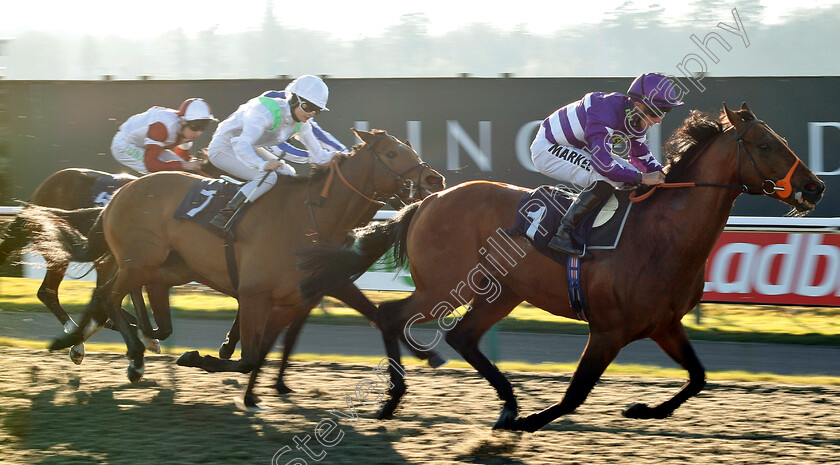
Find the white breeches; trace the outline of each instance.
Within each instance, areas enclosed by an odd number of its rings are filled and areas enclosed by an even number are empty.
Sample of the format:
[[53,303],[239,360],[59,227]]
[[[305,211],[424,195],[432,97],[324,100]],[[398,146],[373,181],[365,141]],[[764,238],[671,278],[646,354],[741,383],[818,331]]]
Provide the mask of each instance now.
[[[618,181],[614,181],[599,173],[592,166],[591,154],[583,149],[557,144],[553,144],[544,137],[545,128],[541,125],[539,131],[530,148],[532,160],[538,171],[556,180],[571,184],[576,190],[581,190],[600,180],[605,181],[620,189],[625,187],[625,183]],[[616,162],[637,171],[628,161],[615,155],[611,155]]]
[[[121,164],[143,175],[150,173],[145,164],[144,159],[145,149],[132,144],[126,141],[122,133],[118,132],[112,140],[111,149],[112,156]],[[184,161],[171,150],[164,149],[158,157],[159,160],[166,161]]]
[[[238,178],[250,181],[242,187],[241,191],[246,197],[247,201],[252,202],[267,192],[276,184],[278,177],[277,173],[272,171],[268,172],[260,170],[249,165],[242,161],[235,153],[232,147],[220,144],[216,145],[211,144],[208,150],[208,158],[213,165]],[[266,151],[262,148],[256,148],[257,151]]]

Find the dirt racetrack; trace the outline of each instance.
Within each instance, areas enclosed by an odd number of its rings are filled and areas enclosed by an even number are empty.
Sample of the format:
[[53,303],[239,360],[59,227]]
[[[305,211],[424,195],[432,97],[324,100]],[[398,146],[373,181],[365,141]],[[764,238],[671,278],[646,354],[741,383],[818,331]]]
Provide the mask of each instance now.
[[[373,419],[376,397],[383,385],[370,366],[320,362],[293,362],[287,381],[296,392],[281,398],[273,394],[270,386],[276,373],[276,361],[270,362],[257,389],[269,409],[254,413],[239,410],[234,403],[248,380],[243,374],[210,374],[174,365],[174,356],[149,356],[144,380],[132,386],[125,377],[126,359],[120,354],[90,353],[80,367],[73,366],[63,353],[1,347],[0,352],[0,463],[63,464],[90,463],[133,464],[269,464],[340,463],[344,464],[469,463],[562,464],[638,463],[797,464],[840,463],[840,387],[832,386],[721,382],[710,382],[700,396],[690,400],[669,419],[642,421],[623,418],[619,411],[633,401],[656,403],[675,393],[682,380],[605,377],[578,411],[535,434],[490,431],[501,406],[490,386],[472,370],[408,367],[409,390],[395,420],[381,422]],[[560,400],[570,374],[512,373],[510,377],[526,414]],[[370,404],[360,404],[357,397],[365,398]],[[348,400],[355,405],[355,420]]]

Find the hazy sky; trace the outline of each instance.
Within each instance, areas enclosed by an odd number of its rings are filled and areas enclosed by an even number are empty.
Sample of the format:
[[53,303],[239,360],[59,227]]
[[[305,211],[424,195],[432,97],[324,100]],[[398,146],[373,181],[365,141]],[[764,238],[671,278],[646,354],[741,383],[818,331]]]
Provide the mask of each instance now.
[[[129,3],[111,0],[33,0],[6,0],[0,15],[0,37],[12,37],[24,31],[35,30],[60,34],[104,36],[113,35],[136,38],[157,36],[161,32],[181,28],[189,35],[216,27],[219,34],[239,32],[260,27],[268,1],[273,4],[275,16],[281,26],[309,31],[323,30],[339,38],[356,39],[362,36],[378,36],[389,26],[397,25],[404,14],[421,13],[429,20],[428,32],[433,35],[445,33],[470,23],[486,23],[507,31],[519,27],[535,34],[550,34],[571,24],[602,21],[605,14],[623,4],[626,0],[586,0],[582,1],[526,0],[499,2],[482,2],[459,0],[424,0],[420,2],[405,2],[393,0],[322,1],[256,0],[214,0],[194,1],[172,0],[147,0]],[[798,9],[811,9],[837,4],[840,0],[760,0],[766,8],[764,22],[775,23],[785,15]],[[682,20],[687,13],[687,0],[634,1],[634,5],[642,9],[651,4],[661,4],[669,17]],[[732,6],[737,7],[739,2],[732,0]]]

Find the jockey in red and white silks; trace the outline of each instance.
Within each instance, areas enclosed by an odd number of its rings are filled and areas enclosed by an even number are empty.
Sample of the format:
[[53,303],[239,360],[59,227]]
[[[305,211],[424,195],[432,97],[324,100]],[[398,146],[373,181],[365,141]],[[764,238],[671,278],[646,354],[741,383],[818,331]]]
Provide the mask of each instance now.
[[544,120],[531,147],[532,159],[538,171],[559,181],[570,183],[583,191],[565,214],[557,234],[549,244],[551,248],[572,255],[582,255],[583,249],[572,243],[571,232],[576,224],[592,210],[601,206],[611,195],[615,188],[641,184],[654,185],[664,182],[662,167],[653,156],[645,143],[647,129],[661,121],[665,114],[675,107],[683,104],[677,97],[677,89],[667,76],[657,73],[646,73],[635,79],[626,94],[594,92],[557,110]]
[[153,107],[142,113],[131,116],[120,127],[111,144],[111,152],[115,159],[123,165],[142,174],[160,171],[194,170],[199,168],[199,162],[191,159],[189,150],[192,145],[192,141],[201,135],[211,121],[216,121],[208,104],[202,99],[192,98],[183,102],[178,110],[161,107]]

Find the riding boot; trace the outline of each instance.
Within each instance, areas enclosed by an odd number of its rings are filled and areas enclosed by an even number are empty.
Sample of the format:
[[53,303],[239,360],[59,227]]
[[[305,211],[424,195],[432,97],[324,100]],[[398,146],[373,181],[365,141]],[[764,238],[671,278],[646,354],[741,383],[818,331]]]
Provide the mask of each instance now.
[[247,200],[246,195],[239,191],[238,191],[225,207],[222,208],[219,212],[210,222],[211,225],[224,232],[229,234],[238,213],[246,202]]
[[548,245],[553,250],[564,253],[571,256],[581,256],[585,252],[581,247],[576,246],[572,238],[572,233],[574,229],[580,222],[583,218],[606,202],[615,190],[615,187],[604,181],[597,181],[591,188],[581,192],[578,196],[577,200],[572,204],[562,218],[561,223],[556,234],[550,241]]

